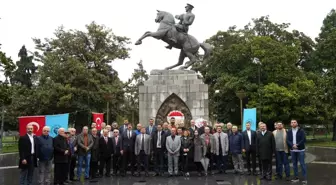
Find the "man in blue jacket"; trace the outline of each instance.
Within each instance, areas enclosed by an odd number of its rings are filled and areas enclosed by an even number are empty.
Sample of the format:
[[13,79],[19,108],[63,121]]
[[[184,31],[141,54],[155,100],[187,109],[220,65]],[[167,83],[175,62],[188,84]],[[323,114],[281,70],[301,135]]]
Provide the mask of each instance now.
[[37,154],[37,158],[39,159],[38,163],[39,169],[39,179],[38,183],[41,185],[50,185],[51,183],[51,178],[52,162],[54,149],[53,144],[53,138],[49,136],[50,128],[51,127],[46,126],[44,127],[43,128],[42,132],[43,135],[38,137],[37,150],[38,148]]
[[298,128],[298,124],[296,120],[291,120],[291,126],[292,128],[288,131],[287,136],[287,143],[289,147],[291,153],[293,165],[294,175],[295,176],[292,182],[299,182],[298,173],[298,161],[300,162],[303,179],[302,182],[303,184],[307,184],[307,176],[305,160],[305,146],[306,138],[304,130],[299,127]]
[[241,134],[237,132],[239,131],[238,130],[237,126],[233,126],[232,129],[232,133],[229,137],[229,144],[230,152],[232,155],[232,159],[234,167],[235,173],[240,173],[241,175],[245,174],[243,172],[244,167],[242,153],[243,147],[244,149],[243,142],[243,138]]

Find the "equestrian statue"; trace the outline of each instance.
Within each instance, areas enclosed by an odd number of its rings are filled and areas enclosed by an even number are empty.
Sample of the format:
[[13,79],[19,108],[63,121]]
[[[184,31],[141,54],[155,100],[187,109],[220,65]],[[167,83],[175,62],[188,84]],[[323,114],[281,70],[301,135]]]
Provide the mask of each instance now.
[[148,37],[152,37],[158,39],[160,39],[168,44],[167,49],[172,49],[173,47],[181,50],[179,58],[177,64],[167,67],[166,69],[171,69],[183,65],[184,60],[187,56],[191,60],[179,69],[186,69],[196,63],[198,59],[196,55],[200,47],[204,50],[204,55],[203,59],[205,59],[210,55],[212,48],[210,44],[206,43],[199,43],[196,38],[188,34],[189,27],[193,22],[196,16],[192,12],[193,7],[191,4],[187,4],[186,8],[186,14],[176,15],[175,18],[179,20],[178,24],[175,24],[174,16],[170,13],[163,11],[157,10],[157,16],[155,22],[159,23],[159,29],[155,32],[146,31],[142,37],[141,37],[136,41],[135,45],[139,45],[142,44],[142,40]]

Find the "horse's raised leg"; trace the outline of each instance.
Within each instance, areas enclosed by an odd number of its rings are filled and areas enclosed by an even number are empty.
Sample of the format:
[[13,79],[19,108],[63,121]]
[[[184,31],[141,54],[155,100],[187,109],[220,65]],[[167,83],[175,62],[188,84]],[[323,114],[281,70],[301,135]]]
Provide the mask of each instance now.
[[197,62],[197,57],[193,54],[190,52],[185,52],[185,54],[189,59],[190,61],[185,64],[185,65],[180,68],[182,69],[186,69],[191,66],[195,63]]
[[184,60],[186,56],[185,52],[181,49],[180,52],[178,63],[177,64],[164,68],[168,70],[178,66],[182,65]]
[[149,36],[150,36],[151,31],[150,33],[148,30],[147,32],[145,32],[143,36],[142,36],[136,41],[135,45],[138,45],[142,44],[142,40]]

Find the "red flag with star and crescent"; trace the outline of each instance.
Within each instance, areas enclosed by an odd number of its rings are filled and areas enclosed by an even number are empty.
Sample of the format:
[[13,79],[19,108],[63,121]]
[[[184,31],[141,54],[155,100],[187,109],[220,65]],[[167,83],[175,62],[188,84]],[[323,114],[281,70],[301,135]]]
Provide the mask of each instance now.
[[97,130],[101,130],[101,123],[104,122],[104,113],[95,113],[93,112],[92,114],[93,118],[93,122],[97,123],[96,124],[96,126]]
[[27,132],[26,130],[26,126],[29,124],[33,125],[34,131],[33,129],[33,133],[37,136],[43,135],[42,134],[42,130],[46,123],[46,121],[45,116],[23,116],[18,118],[19,122],[19,130],[20,136],[24,136]]

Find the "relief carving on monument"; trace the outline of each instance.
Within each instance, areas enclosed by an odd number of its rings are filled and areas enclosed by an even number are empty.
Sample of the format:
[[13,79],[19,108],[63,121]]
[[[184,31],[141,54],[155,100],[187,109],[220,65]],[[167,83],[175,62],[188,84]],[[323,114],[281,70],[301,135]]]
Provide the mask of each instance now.
[[181,111],[184,115],[184,127],[188,127],[190,126],[190,122],[192,118],[191,112],[186,104],[179,96],[174,93],[173,93],[168,97],[167,97],[158,110],[156,117],[156,122],[159,123],[168,122],[167,117],[168,114],[172,111]]

